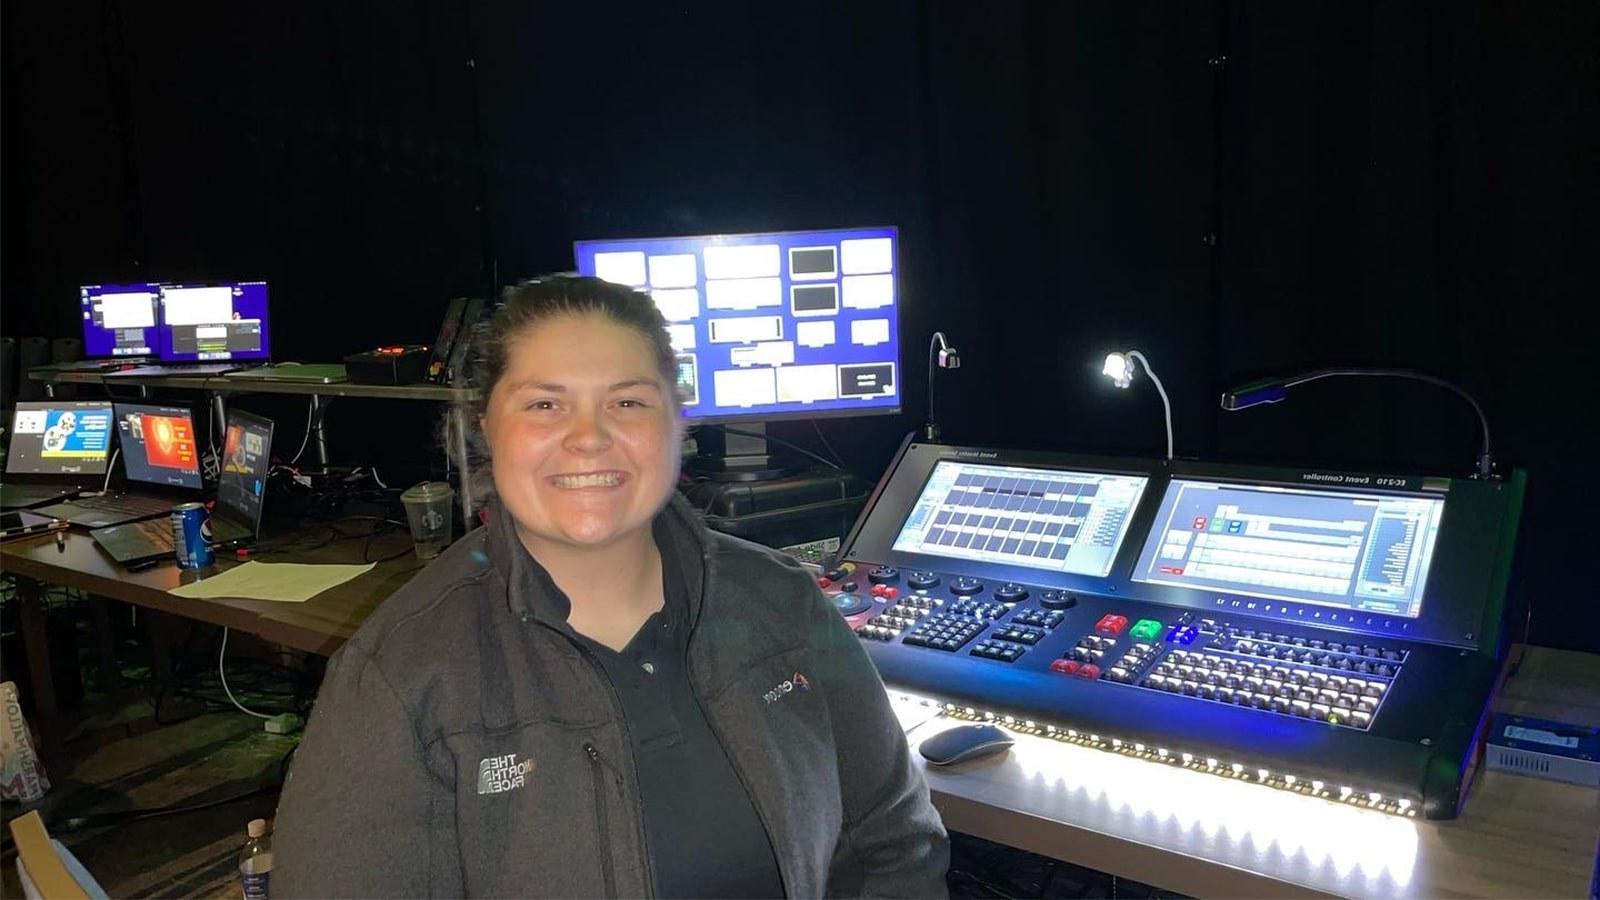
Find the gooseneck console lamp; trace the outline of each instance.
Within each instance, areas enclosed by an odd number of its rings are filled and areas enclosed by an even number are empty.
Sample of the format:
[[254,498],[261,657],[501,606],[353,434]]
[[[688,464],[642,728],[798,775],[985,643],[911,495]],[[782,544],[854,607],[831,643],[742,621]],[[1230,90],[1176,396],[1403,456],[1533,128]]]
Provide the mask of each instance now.
[[1494,478],[1489,424],[1481,407],[1473,397],[1457,385],[1432,375],[1404,369],[1354,367],[1322,369],[1285,377],[1274,378],[1250,383],[1223,393],[1220,402],[1223,410],[1236,411],[1263,404],[1280,402],[1285,399],[1289,388],[1325,378],[1351,376],[1400,378],[1428,383],[1451,391],[1471,405],[1480,422],[1482,434],[1482,445],[1475,463],[1473,477],[1483,479]]
[[1173,459],[1173,436],[1171,410],[1169,399],[1161,381],[1151,367],[1146,357],[1137,350],[1108,353],[1101,372],[1111,378],[1116,387],[1126,389],[1131,385],[1135,372],[1135,360],[1139,364],[1155,386],[1163,403],[1166,429],[1166,457],[1169,461]]
[[939,441],[940,431],[935,419],[934,402],[935,368],[955,369],[960,367],[961,361],[957,349],[948,343],[942,332],[936,331],[930,340],[927,376],[927,421],[923,430],[924,439],[931,442]]

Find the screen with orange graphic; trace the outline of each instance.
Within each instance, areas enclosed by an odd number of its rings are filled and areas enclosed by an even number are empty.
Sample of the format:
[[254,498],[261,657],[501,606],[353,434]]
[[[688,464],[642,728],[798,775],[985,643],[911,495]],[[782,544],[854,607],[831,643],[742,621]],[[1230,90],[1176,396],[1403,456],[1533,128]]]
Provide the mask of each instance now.
[[186,408],[127,404],[116,404],[115,409],[125,471],[129,480],[168,486],[198,489],[202,487],[196,431],[191,412]]

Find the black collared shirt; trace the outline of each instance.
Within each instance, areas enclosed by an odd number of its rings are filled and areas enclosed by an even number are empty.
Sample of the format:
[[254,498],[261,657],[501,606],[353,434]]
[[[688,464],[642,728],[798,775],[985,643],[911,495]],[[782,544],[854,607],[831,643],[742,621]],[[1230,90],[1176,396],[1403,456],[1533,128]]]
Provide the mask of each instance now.
[[664,609],[650,617],[620,653],[580,635],[619,695],[632,745],[657,897],[782,897],[782,884],[770,840],[748,794],[692,692],[686,667],[689,634],[687,584],[669,541],[657,533],[663,568]]

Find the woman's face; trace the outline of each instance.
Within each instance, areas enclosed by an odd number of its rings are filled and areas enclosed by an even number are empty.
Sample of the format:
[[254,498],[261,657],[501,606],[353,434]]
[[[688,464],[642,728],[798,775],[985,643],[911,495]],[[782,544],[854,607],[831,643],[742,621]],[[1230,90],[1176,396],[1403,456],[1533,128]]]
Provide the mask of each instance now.
[[499,496],[525,543],[535,554],[541,544],[598,549],[646,528],[670,495],[678,477],[681,440],[680,418],[645,336],[598,313],[552,317],[529,327],[509,341],[505,371],[491,392],[482,424],[491,450],[493,479]]

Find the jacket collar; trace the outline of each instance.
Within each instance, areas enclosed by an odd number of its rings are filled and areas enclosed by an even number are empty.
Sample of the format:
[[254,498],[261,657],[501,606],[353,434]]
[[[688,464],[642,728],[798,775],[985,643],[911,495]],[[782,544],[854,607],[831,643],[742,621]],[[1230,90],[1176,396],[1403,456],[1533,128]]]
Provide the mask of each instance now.
[[[565,630],[571,603],[543,567],[527,550],[518,536],[511,516],[495,498],[490,501],[486,530],[486,549],[492,569],[499,575],[505,591],[504,602],[512,614]],[[675,491],[651,524],[662,553],[673,552],[685,583],[688,605],[687,616],[690,629],[698,621],[706,591],[712,576],[714,547],[711,533],[685,499]]]

